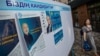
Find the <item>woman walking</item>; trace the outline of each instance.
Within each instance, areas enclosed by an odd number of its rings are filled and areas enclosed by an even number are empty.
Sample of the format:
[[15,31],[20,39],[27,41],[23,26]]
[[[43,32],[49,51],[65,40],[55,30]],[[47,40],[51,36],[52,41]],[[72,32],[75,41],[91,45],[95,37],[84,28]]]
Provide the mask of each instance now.
[[83,37],[84,41],[90,41],[92,48],[94,52],[95,56],[99,56],[97,52],[97,50],[93,36],[94,34],[92,32],[92,27],[90,23],[90,20],[88,19],[86,19],[84,23],[84,26],[82,27],[83,33]]

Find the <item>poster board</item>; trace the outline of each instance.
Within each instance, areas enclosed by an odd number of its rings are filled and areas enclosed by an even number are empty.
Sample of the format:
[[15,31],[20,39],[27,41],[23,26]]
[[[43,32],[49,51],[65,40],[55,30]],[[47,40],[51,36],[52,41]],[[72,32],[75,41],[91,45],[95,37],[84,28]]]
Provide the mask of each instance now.
[[[0,7],[0,31],[1,29],[0,36],[0,51],[0,56],[15,56],[13,55],[20,56],[68,56],[69,53],[72,47],[74,41],[74,37],[72,21],[71,11],[70,6],[66,5],[56,2],[50,2],[44,1],[40,2],[36,1],[19,1],[5,0],[1,0]],[[7,47],[9,47],[9,51],[5,51],[8,50]],[[14,43],[14,45],[13,45],[9,43]],[[14,30],[14,34],[13,32]]]

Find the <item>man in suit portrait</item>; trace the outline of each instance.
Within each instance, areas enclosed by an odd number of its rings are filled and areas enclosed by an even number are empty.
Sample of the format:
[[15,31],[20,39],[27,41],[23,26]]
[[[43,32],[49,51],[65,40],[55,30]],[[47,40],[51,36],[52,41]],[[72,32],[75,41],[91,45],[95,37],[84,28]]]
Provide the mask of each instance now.
[[33,37],[32,36],[29,32],[29,28],[27,23],[23,23],[22,26],[24,34],[24,36],[28,49],[30,49],[32,45],[33,41]]
[[51,20],[49,16],[46,16],[47,22],[48,24],[47,29],[47,33],[53,32],[52,31],[52,24]]
[[[18,41],[17,30],[16,30],[15,20],[14,19],[0,20],[0,30],[1,32],[0,32],[0,43],[2,44],[0,45],[0,56],[7,56],[15,47],[17,44],[19,40]],[[13,36],[13,35],[16,35],[16,36]],[[12,37],[11,36],[12,36]],[[12,41],[13,40],[13,41]]]

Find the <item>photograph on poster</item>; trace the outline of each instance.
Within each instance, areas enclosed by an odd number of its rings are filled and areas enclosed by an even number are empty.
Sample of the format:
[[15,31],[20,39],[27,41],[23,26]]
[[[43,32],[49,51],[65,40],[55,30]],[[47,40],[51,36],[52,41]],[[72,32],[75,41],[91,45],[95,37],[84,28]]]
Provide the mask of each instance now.
[[52,24],[50,16],[46,16],[46,18],[48,25],[46,31],[47,29],[47,33],[53,32],[52,31]]
[[40,17],[30,17],[28,18],[21,18],[19,19],[20,25],[22,29],[25,41],[26,41],[26,44],[28,48],[28,50],[30,50],[34,44],[38,39],[42,32],[41,24],[40,19]]
[[46,16],[48,24],[47,31],[47,33],[51,32],[61,27],[62,26],[61,22],[61,18],[60,13],[59,11],[46,11]]
[[0,56],[8,56],[13,49],[15,48],[19,41],[18,38],[17,30],[16,29],[15,20],[13,19],[7,19],[3,20],[0,20]]
[[54,41],[56,45],[63,37],[63,30],[61,30],[55,34],[54,35]]

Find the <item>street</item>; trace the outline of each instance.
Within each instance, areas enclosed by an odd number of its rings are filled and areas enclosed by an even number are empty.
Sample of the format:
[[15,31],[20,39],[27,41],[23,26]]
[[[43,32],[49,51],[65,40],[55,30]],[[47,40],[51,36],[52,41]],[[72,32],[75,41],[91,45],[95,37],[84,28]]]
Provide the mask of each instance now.
[[[80,35],[80,29],[78,28],[74,28],[75,37],[75,41],[73,47],[73,56],[95,56],[93,50],[91,51],[84,51],[83,53],[81,46],[81,41],[82,43]],[[99,43],[100,39],[100,33],[94,32],[94,38],[96,45],[99,56],[100,54],[100,41]]]

